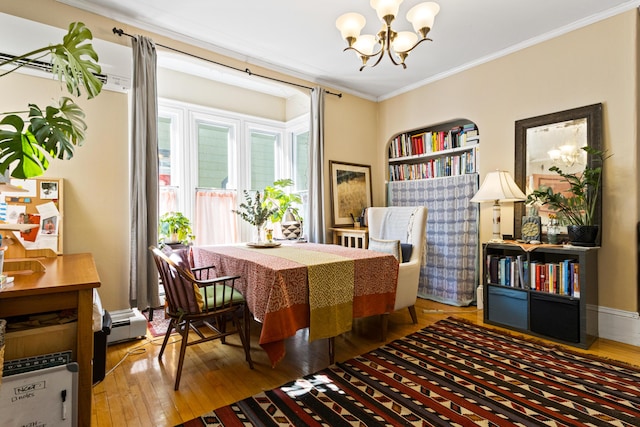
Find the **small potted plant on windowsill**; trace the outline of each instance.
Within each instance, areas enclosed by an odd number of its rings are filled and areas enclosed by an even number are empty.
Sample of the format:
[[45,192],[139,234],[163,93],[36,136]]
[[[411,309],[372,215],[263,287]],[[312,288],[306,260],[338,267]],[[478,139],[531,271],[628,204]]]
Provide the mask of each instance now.
[[190,220],[181,213],[179,212],[168,212],[159,217],[159,232],[161,243],[167,244],[180,243],[187,245],[191,243],[195,237],[193,234]]
[[578,174],[564,173],[558,166],[553,166],[549,170],[556,173],[563,178],[570,186],[569,190],[570,196],[554,192],[551,187],[542,186],[529,194],[527,200],[527,204],[534,204],[545,205],[555,211],[556,218],[560,223],[567,226],[570,243],[579,246],[594,246],[598,240],[599,232],[599,224],[595,224],[596,208],[602,181],[602,167],[604,160],[610,157],[606,152],[589,147],[582,147],[592,158],[594,167],[588,164],[582,172]]

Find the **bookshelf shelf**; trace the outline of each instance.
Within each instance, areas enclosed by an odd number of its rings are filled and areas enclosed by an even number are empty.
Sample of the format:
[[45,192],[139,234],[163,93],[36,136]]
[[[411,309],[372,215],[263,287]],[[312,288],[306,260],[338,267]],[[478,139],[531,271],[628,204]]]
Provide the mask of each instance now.
[[535,247],[506,242],[506,243],[483,243],[483,252],[485,264],[483,278],[484,322],[524,332],[565,344],[587,349],[598,336],[598,318],[595,309],[598,303],[597,288],[598,290],[597,254],[598,248],[570,247],[545,245]]
[[477,172],[477,155],[480,138],[476,125],[465,118],[444,123],[439,125],[399,134],[391,140],[388,150],[388,181],[395,181],[418,180],[460,175]]

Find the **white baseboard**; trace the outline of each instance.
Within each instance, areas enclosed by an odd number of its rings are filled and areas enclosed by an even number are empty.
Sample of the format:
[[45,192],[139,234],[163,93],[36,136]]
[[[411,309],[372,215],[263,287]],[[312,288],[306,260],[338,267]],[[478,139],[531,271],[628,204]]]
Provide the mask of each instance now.
[[599,337],[637,346],[640,346],[640,314],[637,312],[631,312],[600,306],[588,305],[587,310],[598,316],[598,333]]

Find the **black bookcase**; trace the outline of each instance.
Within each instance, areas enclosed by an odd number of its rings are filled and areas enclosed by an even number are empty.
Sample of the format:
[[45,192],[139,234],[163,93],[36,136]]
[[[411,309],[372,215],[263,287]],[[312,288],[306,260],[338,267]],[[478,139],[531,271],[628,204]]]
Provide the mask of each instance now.
[[[588,348],[598,336],[598,283],[597,248],[546,245],[540,246],[523,245],[505,242],[507,243],[483,243],[484,267],[483,282],[484,312],[484,322],[512,329],[580,348]],[[549,281],[549,277],[556,277],[555,286]],[[533,273],[538,265],[542,275]]]

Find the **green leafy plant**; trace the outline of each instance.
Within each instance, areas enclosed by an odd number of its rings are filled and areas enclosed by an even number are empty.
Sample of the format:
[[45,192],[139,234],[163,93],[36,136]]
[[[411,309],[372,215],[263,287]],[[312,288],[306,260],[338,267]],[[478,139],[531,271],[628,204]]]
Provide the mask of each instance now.
[[257,190],[253,199],[247,190],[243,190],[245,201],[239,205],[239,210],[233,210],[233,212],[240,216],[243,220],[256,227],[262,227],[271,216],[276,212],[277,208],[275,207],[270,207],[263,203],[261,194]]
[[595,211],[602,181],[602,166],[605,160],[610,157],[605,151],[597,150],[590,147],[582,147],[591,157],[595,166],[587,165],[581,174],[572,174],[564,173],[558,166],[553,166],[548,170],[559,174],[570,186],[570,198],[560,193],[555,193],[550,187],[542,186],[528,195],[526,204],[536,204],[545,205],[555,211],[558,219],[563,225],[594,225]]
[[[47,106],[44,110],[35,104],[28,104],[28,111],[8,112],[0,114],[0,174],[10,170],[11,177],[23,179],[42,175],[49,166],[49,159],[54,158],[66,160],[73,158],[75,146],[81,146],[85,138],[86,125],[82,109],[69,97],[62,97],[56,105]],[[74,22],[69,25],[68,32],[61,43],[40,48],[19,56],[0,62],[0,68],[13,67],[0,72],[0,77],[5,76],[34,61],[38,61],[47,55],[51,56],[52,72],[60,82],[64,82],[69,93],[75,96],[81,96],[83,87],[89,100],[101,92],[102,84],[95,75],[101,72],[97,54],[89,42],[92,38],[92,32],[81,22]]]
[[264,191],[264,199],[263,204],[276,210],[270,217],[271,223],[281,222],[283,219],[288,209],[297,221],[302,221],[297,206],[302,203],[301,197],[297,194],[293,194],[286,191],[287,187],[290,187],[294,185],[294,181],[290,179],[281,179],[274,182],[272,186],[267,186]]
[[161,242],[168,240],[170,241],[175,239],[179,242],[185,244],[190,244],[195,237],[193,234],[190,220],[181,213],[179,212],[168,212],[159,217],[159,231]]

